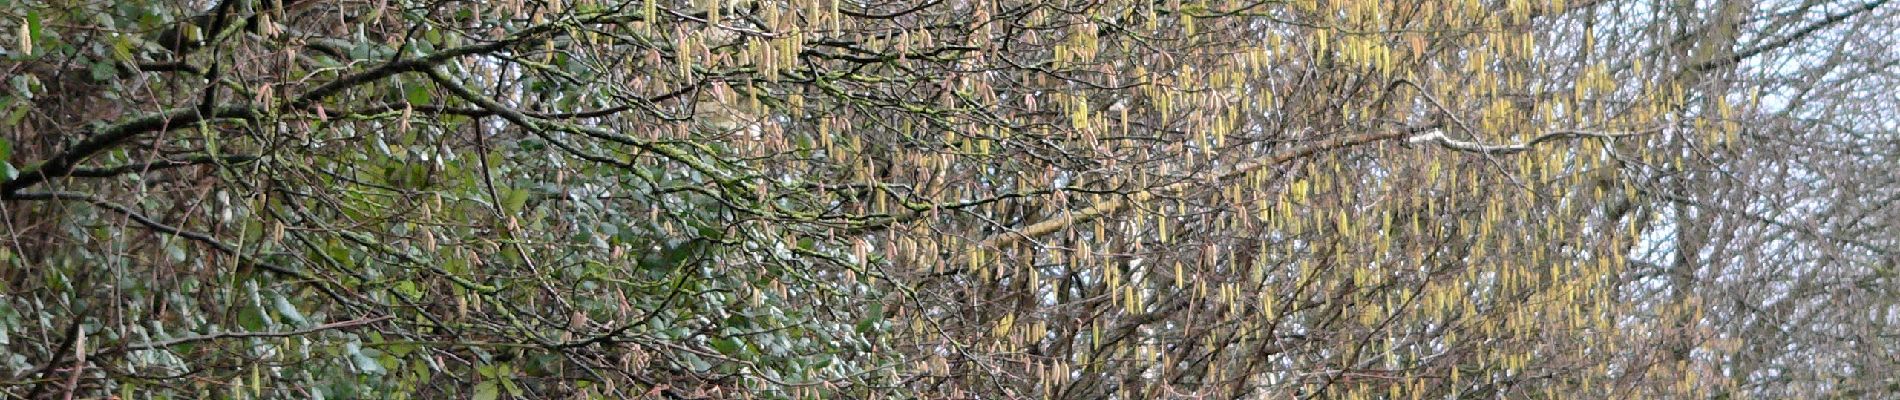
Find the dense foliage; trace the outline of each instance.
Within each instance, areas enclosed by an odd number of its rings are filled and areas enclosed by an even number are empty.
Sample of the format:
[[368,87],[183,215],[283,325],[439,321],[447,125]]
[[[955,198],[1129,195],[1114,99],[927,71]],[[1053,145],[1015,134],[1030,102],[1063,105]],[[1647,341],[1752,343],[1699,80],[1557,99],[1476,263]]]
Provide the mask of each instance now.
[[1426,0],[1422,1],[622,0],[0,0],[0,79],[0,218],[0,392],[11,398],[1274,398],[1743,398],[1895,396],[1899,391],[1900,295],[1896,290],[1895,90],[1900,11],[1883,1]]

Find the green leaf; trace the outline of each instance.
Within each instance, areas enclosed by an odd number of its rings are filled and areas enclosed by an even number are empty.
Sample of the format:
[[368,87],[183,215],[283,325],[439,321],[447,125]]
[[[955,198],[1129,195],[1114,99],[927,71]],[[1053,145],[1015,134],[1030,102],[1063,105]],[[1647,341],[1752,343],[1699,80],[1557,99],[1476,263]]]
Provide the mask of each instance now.
[[92,62],[89,69],[90,78],[96,81],[106,81],[111,79],[116,76],[118,72],[113,62],[107,61]]
[[857,323],[856,330],[860,333],[866,333],[875,329],[877,323],[884,319],[882,307],[880,303],[871,303],[867,315]]
[[262,308],[248,306],[241,309],[238,316],[238,322],[240,326],[247,330],[254,331],[262,331],[268,328],[271,322],[268,316]]
[[33,44],[39,41],[42,34],[42,17],[38,11],[34,10],[29,10],[25,18],[25,30],[24,35],[21,39],[22,51],[26,53],[32,53]]
[[21,98],[30,100],[35,98],[35,89],[42,87],[36,76],[29,74],[18,74],[8,79],[8,81],[14,93]]
[[499,390],[495,381],[491,380],[479,383],[475,388],[475,392],[472,398],[475,400],[494,400],[499,398]]
[[694,220],[687,222],[696,229],[697,233],[701,236],[709,239],[718,240],[723,238],[724,230],[706,223],[702,221]]
[[512,396],[523,396],[523,390],[516,384],[512,378],[505,377],[499,380],[504,390]]
[[308,322],[301,312],[285,297],[279,295],[275,297],[273,304],[279,314],[294,324],[299,327],[307,326]]
[[10,180],[16,178],[19,172],[10,162],[11,149],[12,145],[10,141],[0,137],[0,179]]
[[405,280],[396,283],[393,288],[397,292],[410,299],[417,299],[422,297],[422,292],[414,281]]
[[130,35],[116,35],[111,37],[111,47],[110,51],[114,60],[127,63],[133,63],[137,61],[134,51],[136,44],[132,42]]
[[431,104],[433,101],[433,95],[425,85],[408,85],[405,89],[405,98],[410,104],[421,105]]
[[696,254],[698,250],[704,247],[704,242],[697,240],[688,240],[682,243],[679,243],[664,250],[663,256],[663,260],[667,265],[676,266],[683,264]]
[[364,354],[359,345],[355,343],[351,343],[347,345],[347,351],[351,357],[352,361],[361,373],[373,375],[383,375],[386,371],[376,359]]
[[[17,101],[13,98],[5,98],[6,102],[0,104],[0,113],[4,113],[4,116],[0,116],[0,124],[10,127],[16,126],[21,122],[31,109],[27,102]],[[0,96],[1,99],[5,96]]]
[[505,192],[503,202],[504,209],[510,212],[520,212],[529,198],[529,192],[525,190],[509,188]]
[[723,354],[730,355],[738,355],[743,348],[742,344],[738,339],[730,338],[718,338],[710,341],[713,348]]
[[164,246],[167,255],[172,262],[183,262],[187,260],[188,256],[184,245],[175,241],[170,241]]
[[681,356],[687,363],[691,370],[697,372],[703,372],[711,369],[711,364],[697,356],[690,354],[685,354]]

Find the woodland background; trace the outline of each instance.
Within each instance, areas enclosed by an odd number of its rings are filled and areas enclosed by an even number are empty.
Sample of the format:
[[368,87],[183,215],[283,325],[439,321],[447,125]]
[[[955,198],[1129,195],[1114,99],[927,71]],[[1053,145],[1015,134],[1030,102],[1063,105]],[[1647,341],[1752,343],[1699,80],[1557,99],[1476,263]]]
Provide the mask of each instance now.
[[134,0],[0,0],[0,388],[7,398],[1309,399],[1900,398],[1900,206],[1899,7],[1882,0]]

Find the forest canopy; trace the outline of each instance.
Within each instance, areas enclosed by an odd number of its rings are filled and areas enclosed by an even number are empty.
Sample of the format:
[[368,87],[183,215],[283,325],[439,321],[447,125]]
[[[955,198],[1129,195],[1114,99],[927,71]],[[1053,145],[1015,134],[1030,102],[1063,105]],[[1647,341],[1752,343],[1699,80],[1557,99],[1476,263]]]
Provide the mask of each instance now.
[[0,0],[0,349],[0,393],[9,398],[937,399],[1868,398],[1900,396],[1899,180],[1899,7],[1882,0],[1057,0]]

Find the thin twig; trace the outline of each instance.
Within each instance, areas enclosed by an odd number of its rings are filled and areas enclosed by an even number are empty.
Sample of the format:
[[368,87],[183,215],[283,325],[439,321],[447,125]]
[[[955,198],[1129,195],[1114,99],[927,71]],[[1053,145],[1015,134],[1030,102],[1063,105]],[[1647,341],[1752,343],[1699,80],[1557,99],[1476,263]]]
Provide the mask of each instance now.
[[1511,144],[1491,144],[1453,139],[1445,135],[1441,129],[1435,129],[1405,139],[1409,143],[1435,143],[1447,149],[1491,155],[1505,155],[1527,151],[1537,144],[1559,139],[1572,138],[1595,138],[1605,140],[1612,140],[1625,137],[1644,135],[1659,132],[1660,127],[1648,130],[1628,132],[1606,132],[1573,130],[1559,131],[1543,134],[1523,143]]
[[376,317],[336,322],[288,331],[262,332],[226,332],[180,337],[164,340],[143,343],[117,348],[102,350],[91,355],[96,358],[105,355],[162,348],[196,342],[226,339],[253,338],[275,338],[299,336],[330,330],[349,328],[371,324],[391,319],[394,317],[387,315]]

